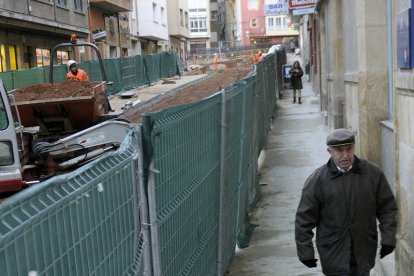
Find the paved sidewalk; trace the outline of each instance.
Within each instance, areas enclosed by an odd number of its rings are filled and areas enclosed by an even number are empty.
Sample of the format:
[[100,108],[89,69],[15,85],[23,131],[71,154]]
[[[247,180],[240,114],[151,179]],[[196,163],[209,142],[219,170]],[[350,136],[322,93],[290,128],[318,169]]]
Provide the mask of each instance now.
[[260,157],[260,182],[262,190],[262,198],[257,207],[251,215],[251,222],[259,225],[254,231],[248,248],[237,250],[235,259],[227,275],[236,276],[267,275],[271,276],[302,275],[322,275],[320,267],[312,269],[306,267],[297,259],[294,237],[294,224],[296,208],[299,202],[302,187],[307,177],[319,166],[326,162],[330,156],[326,150],[325,142],[328,130],[324,123],[324,118],[319,110],[319,100],[304,76],[303,80],[304,86],[302,93],[303,104],[292,104],[292,90],[284,90],[282,99],[278,101],[277,113],[272,125],[272,129],[268,137],[268,142]]

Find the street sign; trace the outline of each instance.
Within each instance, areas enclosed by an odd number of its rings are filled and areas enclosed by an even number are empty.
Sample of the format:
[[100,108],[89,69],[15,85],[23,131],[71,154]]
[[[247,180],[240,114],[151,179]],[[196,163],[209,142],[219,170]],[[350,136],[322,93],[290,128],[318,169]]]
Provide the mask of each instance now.
[[289,9],[288,5],[287,0],[275,0],[273,4],[265,4],[264,7],[264,15],[267,16],[276,15],[287,14],[289,13]]
[[292,13],[294,16],[298,15],[311,14],[315,12],[315,7],[311,7],[309,8],[294,9],[293,8]]
[[93,33],[92,35],[92,39],[96,39],[94,40],[99,39],[105,37],[106,37],[106,31],[101,31],[103,32]]
[[318,0],[289,0],[289,7],[290,9],[303,8],[312,7],[316,5],[317,1]]

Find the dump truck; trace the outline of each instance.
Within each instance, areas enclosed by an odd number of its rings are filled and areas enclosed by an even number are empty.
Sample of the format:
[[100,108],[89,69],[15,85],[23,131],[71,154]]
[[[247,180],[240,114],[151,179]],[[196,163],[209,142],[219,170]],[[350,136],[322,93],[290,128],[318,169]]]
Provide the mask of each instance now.
[[[14,90],[7,92],[1,79],[0,82],[0,192],[8,192],[17,191],[55,176],[69,172],[109,151],[117,149],[132,127],[128,122],[115,119],[111,116],[106,116],[111,109],[107,96],[107,82],[102,60],[99,51],[95,45],[85,42],[77,43],[61,43],[52,50],[51,65],[49,75],[49,84],[36,85],[24,88],[24,91]],[[96,51],[100,64],[103,80],[99,82],[69,82],[53,84],[53,59],[57,50],[63,47],[73,47],[75,46],[90,46]],[[45,88],[55,89],[56,93],[48,93]],[[69,88],[80,93],[66,93]],[[33,95],[37,93],[42,95]]]

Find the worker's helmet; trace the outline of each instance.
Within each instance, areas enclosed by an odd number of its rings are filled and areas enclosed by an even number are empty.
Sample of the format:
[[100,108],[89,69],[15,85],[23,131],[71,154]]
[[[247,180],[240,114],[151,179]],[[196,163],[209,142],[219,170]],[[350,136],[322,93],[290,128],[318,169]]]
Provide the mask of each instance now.
[[262,54],[262,51],[257,52],[260,54]]
[[217,56],[217,53],[214,53],[215,56]]
[[77,64],[75,60],[69,60],[67,64],[67,65],[69,69],[74,66],[77,66]]

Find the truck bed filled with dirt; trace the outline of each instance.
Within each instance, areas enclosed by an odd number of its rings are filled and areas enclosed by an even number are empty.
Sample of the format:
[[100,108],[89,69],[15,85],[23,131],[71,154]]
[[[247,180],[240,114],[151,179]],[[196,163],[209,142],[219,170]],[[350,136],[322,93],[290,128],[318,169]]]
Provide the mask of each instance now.
[[93,89],[96,84],[91,82],[66,81],[59,83],[48,83],[38,84],[18,89],[14,94],[17,102],[50,99],[61,98],[74,97],[85,96],[89,96],[93,95]]
[[105,113],[104,106],[104,99],[107,90],[106,86],[106,82],[89,82],[68,81],[60,83],[52,83],[38,84],[16,90],[13,94],[15,99],[14,105],[18,108],[20,114],[21,124],[26,127],[39,126],[42,132],[58,132],[79,130],[89,126],[93,123],[97,121],[99,117]]

